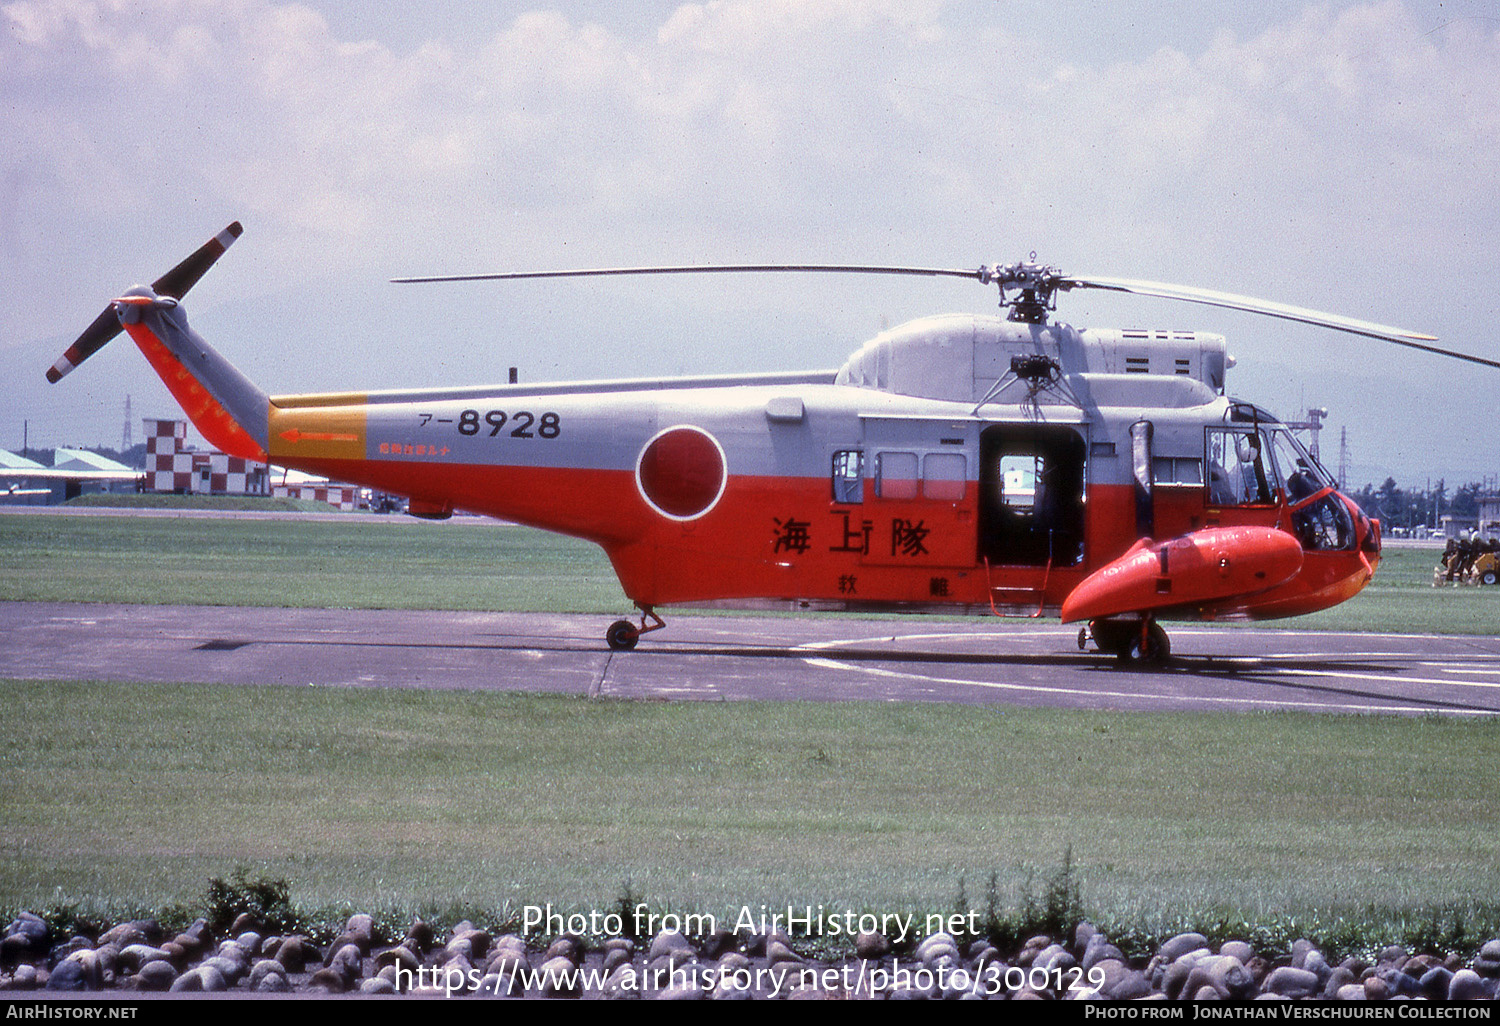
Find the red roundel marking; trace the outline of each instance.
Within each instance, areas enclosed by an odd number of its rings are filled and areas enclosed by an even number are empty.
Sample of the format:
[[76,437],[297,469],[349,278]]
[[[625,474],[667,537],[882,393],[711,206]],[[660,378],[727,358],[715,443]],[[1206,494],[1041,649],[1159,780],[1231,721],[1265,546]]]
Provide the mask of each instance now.
[[637,468],[637,482],[642,494],[655,509],[672,519],[687,520],[701,516],[716,504],[724,489],[726,478],[723,452],[712,436],[697,428],[682,426],[667,429],[651,440],[642,451]]

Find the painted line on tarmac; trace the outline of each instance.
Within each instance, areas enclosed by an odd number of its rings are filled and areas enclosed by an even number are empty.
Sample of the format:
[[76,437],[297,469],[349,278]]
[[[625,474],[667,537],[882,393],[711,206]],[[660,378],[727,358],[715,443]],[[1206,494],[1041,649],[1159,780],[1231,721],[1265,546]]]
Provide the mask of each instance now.
[[[1394,684],[1423,684],[1445,686],[1462,686],[1480,688],[1500,688],[1500,682],[1476,681],[1446,678],[1429,678],[1336,671],[1327,671],[1286,668],[1274,671],[1291,676],[1311,676],[1375,681]],[[1452,672],[1466,672],[1456,670]]]
[[[1398,713],[1414,713],[1427,714],[1436,711],[1430,706],[1386,705],[1299,701],[1284,699],[1257,699],[1221,696],[1191,695],[1156,695],[1139,692],[1107,691],[1039,685],[1026,685],[939,677],[850,664],[833,659],[811,658],[805,661],[810,665],[902,680],[965,686],[1002,691],[1076,696],[1086,698],[1110,697],[1135,701],[1188,702],[1273,708],[1320,709],[1345,712]],[[1449,715],[1500,716],[1500,710],[1472,710],[1443,710]],[[1342,677],[1353,676],[1315,671],[1292,671],[1314,676]],[[1410,678],[1374,678],[1392,682],[1410,681]],[[1452,684],[1457,682],[1442,681],[1434,683]]]

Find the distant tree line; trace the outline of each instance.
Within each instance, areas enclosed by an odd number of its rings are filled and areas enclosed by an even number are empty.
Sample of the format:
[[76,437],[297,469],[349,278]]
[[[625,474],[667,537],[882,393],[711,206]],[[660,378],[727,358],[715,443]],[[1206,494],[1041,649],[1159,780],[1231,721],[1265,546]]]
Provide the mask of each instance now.
[[1347,493],[1368,515],[1379,518],[1387,527],[1439,526],[1439,517],[1450,514],[1457,517],[1478,517],[1478,498],[1492,493],[1484,482],[1469,482],[1449,492],[1443,478],[1427,489],[1403,489],[1389,476],[1378,488],[1368,484],[1359,489]]

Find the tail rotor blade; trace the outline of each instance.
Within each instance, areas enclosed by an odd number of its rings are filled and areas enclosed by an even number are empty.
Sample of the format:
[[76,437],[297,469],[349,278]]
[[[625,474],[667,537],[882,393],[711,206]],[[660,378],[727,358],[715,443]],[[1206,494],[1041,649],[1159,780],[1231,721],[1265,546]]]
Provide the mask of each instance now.
[[[157,294],[180,300],[203,276],[244,230],[237,220],[155,281],[152,287]],[[55,383],[95,353],[122,331],[115,309],[111,303],[68,348],[64,354],[46,373],[47,381]]]
[[106,308],[68,348],[63,355],[46,373],[47,380],[54,384],[101,348],[123,330],[112,304]]
[[153,290],[159,295],[166,295],[180,300],[196,284],[243,231],[242,226],[237,220],[153,283]]

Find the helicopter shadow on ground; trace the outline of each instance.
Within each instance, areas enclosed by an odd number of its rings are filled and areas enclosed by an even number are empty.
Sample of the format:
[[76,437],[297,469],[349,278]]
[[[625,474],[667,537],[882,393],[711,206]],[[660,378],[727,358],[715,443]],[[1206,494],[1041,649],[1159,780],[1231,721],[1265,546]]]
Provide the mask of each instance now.
[[[1401,661],[1360,658],[1192,654],[1176,654],[1158,668],[1124,663],[1102,652],[944,652],[898,646],[793,645],[773,642],[652,641],[631,652],[611,652],[597,639],[576,635],[491,632],[467,641],[388,638],[308,638],[212,639],[194,647],[199,652],[225,652],[251,647],[280,647],[535,653],[614,658],[647,663],[663,658],[698,660],[702,658],[803,661],[816,659],[899,671],[902,667],[1005,668],[1085,675],[1078,683],[1131,680],[1175,689],[1193,680],[1376,705],[1403,704],[1441,713],[1500,714],[1500,708],[1449,698],[1413,694],[1410,690],[1383,691],[1347,682],[1350,677],[1374,675],[1388,677],[1393,689],[1403,688]],[[1321,682],[1302,675],[1315,674],[1333,679]]]

